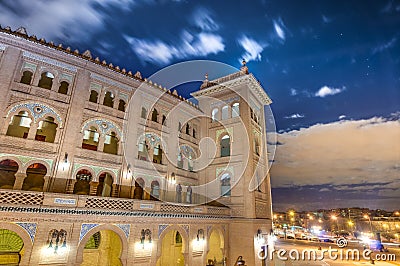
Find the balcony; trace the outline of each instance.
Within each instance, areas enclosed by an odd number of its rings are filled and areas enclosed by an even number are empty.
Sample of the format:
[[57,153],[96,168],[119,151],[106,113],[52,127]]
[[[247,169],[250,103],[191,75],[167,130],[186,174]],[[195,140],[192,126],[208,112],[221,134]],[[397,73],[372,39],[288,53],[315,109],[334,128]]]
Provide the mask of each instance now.
[[40,98],[44,98],[53,100],[61,102],[68,103],[70,102],[70,96],[68,95],[62,94],[55,91],[52,91],[48,89],[43,88],[16,82],[15,82],[13,86],[13,90],[16,91],[29,94],[36,96]]
[[144,216],[176,217],[177,214],[196,215],[203,215],[219,217],[230,216],[230,209],[226,207],[219,207],[203,205],[192,206],[176,205],[158,201],[129,199],[68,194],[44,192],[24,191],[0,189],[0,210],[5,211],[30,212],[43,213],[84,214],[100,215]]
[[123,156],[119,155],[110,154],[99,151],[88,150],[88,149],[77,148],[76,151],[76,156],[80,158],[94,160],[98,162],[103,162],[107,163],[120,164],[122,163],[122,157]]
[[93,111],[100,112],[100,113],[108,115],[112,117],[116,117],[124,120],[125,112],[100,104],[91,102],[90,101],[86,101],[86,105],[85,108]]
[[53,154],[57,152],[58,148],[58,144],[56,143],[52,143],[34,140],[30,139],[26,139],[17,137],[4,135],[0,135],[0,147],[11,147],[15,149],[19,149],[33,151],[37,151],[37,152],[49,154],[49,153]]

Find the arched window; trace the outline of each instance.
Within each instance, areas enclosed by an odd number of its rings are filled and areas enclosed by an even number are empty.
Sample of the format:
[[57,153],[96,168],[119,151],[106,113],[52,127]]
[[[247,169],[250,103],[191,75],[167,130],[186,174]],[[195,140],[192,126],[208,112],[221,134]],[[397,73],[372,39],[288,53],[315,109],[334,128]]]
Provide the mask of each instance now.
[[212,111],[212,115],[211,113],[212,116],[212,120],[213,122],[218,120],[218,108],[214,108]]
[[229,107],[227,106],[223,106],[222,109],[222,120],[228,119],[229,117]]
[[13,116],[11,120],[7,130],[6,135],[11,136],[23,138],[27,138],[32,120],[29,116],[28,118],[28,112],[24,111],[20,111],[18,114]]
[[103,100],[103,105],[107,106],[112,108],[114,103],[114,94],[113,96],[112,92],[108,91],[105,93],[104,102]]
[[154,146],[153,161],[153,162],[158,164],[162,164],[162,152],[163,152],[160,145],[159,145],[155,147]]
[[98,101],[98,92],[94,90],[91,90],[89,101],[93,103],[97,103]]
[[183,167],[183,157],[181,152],[179,152],[177,158],[177,167],[182,169]]
[[234,103],[232,106],[232,117],[236,117],[240,116],[240,114],[239,103]]
[[54,118],[52,117],[46,117],[45,120],[39,122],[38,128],[36,132],[35,139],[36,140],[41,141],[54,143],[58,125],[54,122]]
[[166,117],[164,114],[162,117],[162,125],[166,125]]
[[58,93],[64,94],[66,95],[68,93],[69,83],[65,81],[62,81],[60,84],[59,88]]
[[23,183],[22,190],[37,191],[43,191],[44,180],[44,176],[45,176],[47,172],[47,168],[42,164],[38,163],[34,163],[28,167],[26,173],[26,178],[25,178]]
[[15,175],[17,172],[19,167],[17,163],[17,162],[7,159],[6,160],[2,160],[0,163],[0,189],[13,189],[13,188],[15,181]]
[[193,138],[196,138],[196,131],[193,127]]
[[153,181],[151,184],[151,192],[150,199],[153,200],[159,200],[160,198],[160,194],[159,187],[160,189],[159,182],[157,181]]
[[193,165],[192,156],[190,153],[188,160],[188,169],[189,171],[193,171]]
[[54,75],[52,73],[48,72],[45,72],[41,74],[41,79],[39,80],[38,87],[41,87],[47,89],[51,89],[53,83]]
[[139,143],[138,152],[138,159],[141,160],[148,161],[148,146],[145,140],[144,140]]
[[120,99],[119,101],[118,110],[121,111],[125,112],[125,110],[126,104],[124,100]]
[[227,134],[222,137],[220,142],[221,150],[221,157],[222,157],[230,156],[230,138],[228,134]]
[[98,133],[96,128],[92,126],[89,130],[85,130],[82,144],[82,148],[85,149],[97,151],[98,144],[99,140],[99,133]]
[[182,245],[182,238],[179,232],[177,230],[175,237],[175,245]]
[[146,119],[147,117],[147,111],[145,107],[142,107],[141,112],[141,118]]
[[158,122],[158,112],[155,108],[152,113],[152,116],[151,121]]
[[178,131],[181,132],[182,126],[181,122],[179,122],[178,125]]
[[90,189],[90,183],[92,180],[92,176],[91,172],[85,169],[81,169],[83,170],[78,171],[76,175],[76,182],[74,186],[74,190],[73,192],[74,194],[83,195],[89,195]]
[[20,82],[21,83],[29,85],[31,84],[33,73],[31,71],[25,70],[27,71],[24,71],[22,76]]
[[185,133],[189,135],[190,133],[190,126],[187,122],[186,126]]
[[260,150],[261,152],[259,141],[257,137],[254,137],[254,149],[256,150],[254,150],[257,155],[260,155]]
[[143,194],[143,189],[145,185],[145,183],[143,179],[141,178],[139,178],[135,180],[134,197],[134,199],[143,199],[144,193]]
[[118,145],[119,141],[117,137],[115,132],[111,132],[111,133],[105,136],[104,147],[103,152],[116,155],[118,152]]
[[231,196],[231,177],[229,173],[226,173],[222,174],[220,179],[221,189],[221,196]]
[[99,177],[99,183],[97,187],[97,196],[110,197],[112,193],[113,178],[112,177],[110,173],[104,172]]

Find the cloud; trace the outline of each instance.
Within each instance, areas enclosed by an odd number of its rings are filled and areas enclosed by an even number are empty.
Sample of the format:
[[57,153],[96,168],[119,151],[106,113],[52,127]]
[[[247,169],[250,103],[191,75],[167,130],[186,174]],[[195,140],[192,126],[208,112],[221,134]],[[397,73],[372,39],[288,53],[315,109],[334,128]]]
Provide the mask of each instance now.
[[328,23],[332,22],[332,19],[324,15],[322,15],[322,20],[324,23]]
[[384,43],[376,47],[372,50],[372,54],[374,54],[382,52],[394,46],[397,41],[397,39],[398,38],[394,37],[392,39],[387,42]]
[[284,133],[278,135],[278,141],[285,144],[277,147],[271,174],[273,187],[282,187],[330,184],[338,189],[345,189],[357,190],[362,186],[369,189],[374,189],[377,193],[381,189],[400,189],[399,171],[400,167],[400,122],[380,117],[375,117],[365,120],[344,120],[327,124],[318,124],[310,127]]
[[289,116],[286,116],[283,118],[287,119],[291,119],[304,118],[305,116],[301,114],[295,113],[297,114],[293,114]]
[[345,87],[339,88],[335,88],[327,86],[323,86],[316,92],[314,96],[316,97],[320,97],[322,98],[330,95],[334,95],[340,93],[345,90]]
[[255,40],[246,36],[242,36],[238,41],[239,43],[245,51],[245,52],[240,60],[244,59],[248,62],[252,60],[259,61],[260,61],[262,57],[261,54],[264,49],[267,45],[267,44],[255,41]]
[[195,56],[206,56],[210,54],[216,54],[224,50],[225,46],[222,37],[216,34],[203,32],[193,35],[186,31],[184,31],[179,41],[174,44],[169,44],[160,40],[146,40],[128,36],[124,36],[127,42],[131,45],[131,49],[135,52],[140,59],[146,62],[151,62],[160,65],[168,64],[175,59],[180,59]]
[[283,41],[285,41],[286,37],[285,31],[286,27],[284,24],[282,19],[280,18],[277,20],[273,20],[273,25],[276,33],[279,38]]
[[290,91],[290,95],[292,96],[296,96],[298,94],[297,90],[292,88]]
[[341,115],[338,117],[340,121],[341,120],[342,120],[346,118],[346,115]]
[[215,31],[219,29],[219,26],[212,17],[212,13],[209,9],[203,8],[198,8],[193,14],[192,18],[194,22],[194,24],[204,31]]
[[104,7],[114,6],[124,10],[129,9],[135,2],[130,0],[125,0],[121,2],[116,0],[109,1],[99,0],[71,0],[67,2],[60,0],[49,1],[45,0],[36,0],[34,4],[28,1],[20,0],[7,0],[0,9],[0,23],[4,26],[8,25],[15,29],[21,26],[26,27],[29,34],[34,34],[40,38],[44,37],[49,40],[58,38],[63,39],[68,39],[73,41],[85,39],[89,37],[97,31],[102,29],[105,17],[98,5]]

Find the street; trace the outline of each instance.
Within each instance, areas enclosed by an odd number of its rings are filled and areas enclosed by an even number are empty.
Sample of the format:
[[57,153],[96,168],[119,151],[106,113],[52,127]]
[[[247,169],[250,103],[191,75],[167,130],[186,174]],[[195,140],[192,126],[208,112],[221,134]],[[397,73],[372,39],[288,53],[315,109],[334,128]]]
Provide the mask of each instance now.
[[[373,251],[368,257],[376,259],[373,262],[364,258],[363,253],[364,249],[362,244],[351,242],[344,248],[340,248],[334,243],[325,243],[303,240],[298,240],[290,239],[286,240],[282,239],[278,239],[275,243],[275,250],[273,260],[267,265],[280,266],[287,266],[291,265],[295,266],[302,265],[327,265],[331,266],[342,265],[374,265],[385,266],[400,265],[400,248],[396,247],[388,247],[388,252]],[[278,259],[278,254],[281,249],[286,250],[286,254],[281,251],[280,256],[288,260]],[[352,258],[352,254],[357,252],[354,250],[358,250],[359,254],[359,260],[356,255],[354,261]],[[315,252],[316,256],[315,260],[311,255],[311,259],[307,259],[310,252]],[[303,251],[306,251],[305,259],[302,259],[302,255]],[[296,250],[298,251],[299,259],[290,259],[297,256]],[[386,261],[381,261],[378,259],[383,259],[386,258]],[[346,254],[348,254],[349,260],[346,259]]]

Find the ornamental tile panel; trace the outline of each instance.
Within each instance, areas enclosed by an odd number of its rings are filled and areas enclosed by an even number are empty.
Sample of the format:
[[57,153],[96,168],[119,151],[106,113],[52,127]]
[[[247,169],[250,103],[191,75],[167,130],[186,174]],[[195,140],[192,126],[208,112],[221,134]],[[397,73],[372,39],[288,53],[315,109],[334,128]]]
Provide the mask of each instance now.
[[35,223],[29,223],[17,222],[16,224],[23,228],[28,234],[30,237],[33,244],[34,242],[37,228],[37,224]]
[[77,72],[77,68],[68,64],[49,58],[38,55],[27,51],[23,51],[23,55],[24,57],[32,59],[45,63],[58,67],[63,68],[69,70],[73,72]]
[[35,123],[37,120],[50,114],[54,116],[58,123],[59,128],[62,127],[62,122],[61,115],[57,113],[54,109],[44,104],[35,102],[27,102],[25,103],[21,103],[16,105],[8,111],[7,118],[11,113],[15,112],[20,109],[25,109],[29,110],[34,119]]
[[92,229],[100,225],[98,224],[91,224],[85,223],[81,225],[81,228],[79,240],[80,242],[86,234]]
[[158,227],[158,239],[162,233],[169,225],[170,224],[160,224]]
[[130,233],[130,229],[131,225],[129,224],[114,224],[122,230],[127,238],[129,238]]

